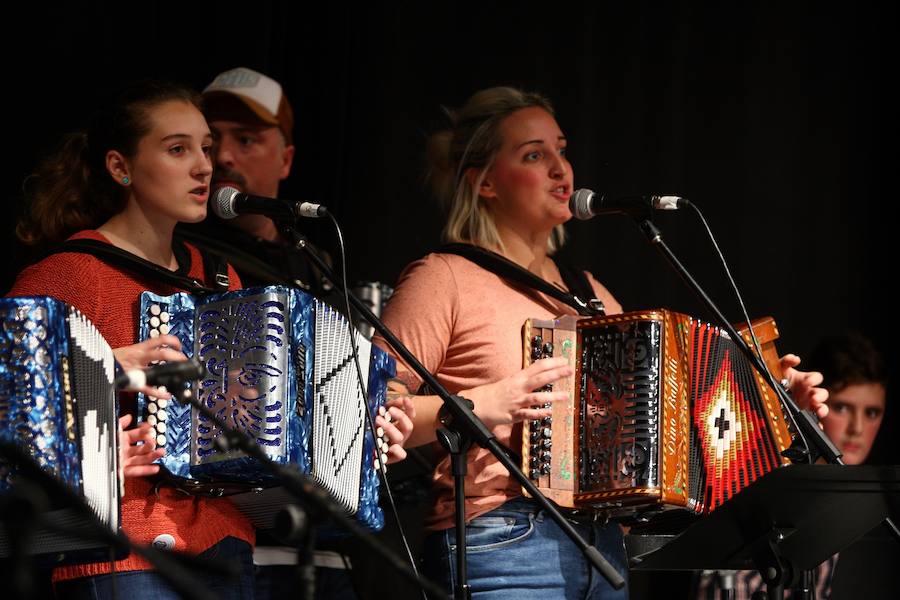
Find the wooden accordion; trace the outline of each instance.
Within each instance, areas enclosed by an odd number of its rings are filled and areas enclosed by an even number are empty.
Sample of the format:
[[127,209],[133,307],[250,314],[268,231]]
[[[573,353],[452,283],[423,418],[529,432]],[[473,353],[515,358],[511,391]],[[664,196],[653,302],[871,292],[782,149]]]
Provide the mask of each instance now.
[[[112,350],[90,321],[75,308],[52,297],[0,298],[0,437],[24,449],[42,469],[68,486],[90,506],[100,521],[114,531],[119,528],[122,485],[119,461],[117,408],[114,383],[115,363]],[[57,563],[108,557],[108,548],[72,535],[64,535],[39,528],[27,551],[39,555],[53,553],[52,560]],[[77,512],[63,506],[54,507],[42,519],[68,531],[81,522]],[[18,479],[17,466],[0,458],[0,495],[13,490]],[[9,541],[0,527],[0,557],[10,552]]]
[[[529,320],[524,327],[524,364],[543,358],[564,355],[575,367],[575,375],[552,386],[569,392],[569,401],[554,403],[552,417],[523,423],[523,469],[543,493],[562,506],[576,508],[590,507],[623,514],[681,507],[703,515],[713,510],[762,475],[787,462],[780,454],[792,442],[778,398],[725,331],[685,315],[663,309],[589,318],[564,317],[557,320]],[[773,320],[765,319],[753,324],[769,369],[777,373],[778,358],[773,341],[779,336]]]
[[[299,290],[275,286],[222,293],[200,298],[183,293],[165,297],[146,292],[141,297],[140,339],[168,333],[178,336],[186,354],[196,356],[204,366],[204,375],[193,386],[194,395],[232,427],[252,437],[275,463],[295,466],[329,492],[347,512],[371,528],[380,530],[384,519],[378,503],[377,461],[386,458],[387,441],[367,428],[366,410],[374,414],[384,403],[387,379],[395,374],[394,360],[357,333],[354,341],[369,397],[364,398],[352,354],[346,318],[328,305]],[[181,403],[150,397],[139,399],[139,414],[153,426],[159,444],[167,449],[160,465],[197,493],[218,494],[255,490],[254,499],[232,496],[237,505],[252,512],[268,501],[272,508],[248,515],[262,528],[284,504],[287,496],[262,492],[278,484],[255,460],[236,450],[223,449],[216,443],[221,431],[199,411]]]

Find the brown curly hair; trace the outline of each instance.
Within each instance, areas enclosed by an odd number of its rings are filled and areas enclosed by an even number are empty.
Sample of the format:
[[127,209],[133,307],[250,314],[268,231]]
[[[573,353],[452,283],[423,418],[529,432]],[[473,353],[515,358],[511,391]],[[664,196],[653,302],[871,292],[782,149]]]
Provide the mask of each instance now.
[[185,101],[201,109],[200,95],[182,84],[150,80],[143,80],[126,84],[108,103],[95,112],[84,131],[68,134],[57,149],[40,163],[34,172],[26,179],[24,187],[27,209],[17,225],[16,234],[21,241],[29,246],[43,247],[60,242],[79,230],[98,227],[123,209],[127,198],[126,191],[112,179],[106,168],[106,154],[115,149],[127,157],[134,157],[140,141],[151,129],[149,114],[154,107],[169,101]]

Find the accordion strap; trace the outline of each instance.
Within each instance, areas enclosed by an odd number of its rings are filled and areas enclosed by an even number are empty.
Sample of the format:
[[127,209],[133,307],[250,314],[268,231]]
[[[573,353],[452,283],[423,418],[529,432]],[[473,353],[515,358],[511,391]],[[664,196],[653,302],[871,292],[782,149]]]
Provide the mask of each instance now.
[[110,244],[96,240],[86,239],[66,240],[47,254],[71,252],[90,254],[111,265],[177,288],[196,293],[217,293],[228,289],[227,276],[227,265],[225,265],[225,277],[223,282],[220,272],[221,266],[212,266],[204,254],[204,266],[207,273],[215,273],[215,288],[207,287],[203,282],[187,276],[191,261],[189,251],[182,241],[175,240],[173,247],[179,266],[178,271],[171,271]]
[[474,245],[461,243],[451,243],[438,248],[437,252],[459,255],[505,279],[516,282],[537,290],[572,307],[582,316],[595,316],[605,314],[602,305],[598,307],[591,300],[595,299],[592,286],[582,270],[556,262],[558,268],[565,284],[573,293],[564,291],[499,254]]

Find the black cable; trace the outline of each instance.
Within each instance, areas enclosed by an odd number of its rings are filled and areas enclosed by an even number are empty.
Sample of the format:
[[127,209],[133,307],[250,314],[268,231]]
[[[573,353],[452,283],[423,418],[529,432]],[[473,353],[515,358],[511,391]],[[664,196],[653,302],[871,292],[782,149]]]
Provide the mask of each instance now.
[[[720,260],[728,280],[737,299],[758,356],[762,358],[763,354],[740,292],[735,282],[722,252],[715,238],[713,233],[699,207],[691,201],[688,205],[697,215],[706,231],[708,237]],[[795,432],[800,436],[800,439],[803,443],[807,456],[811,456],[811,452],[807,440],[788,407],[783,407],[782,412],[787,415]],[[783,377],[771,377],[776,381],[782,381]],[[781,397],[777,390],[773,390],[781,401]]]
[[[355,328],[353,324],[352,311],[348,293],[346,250],[341,228],[335,217],[328,211],[327,215],[334,226],[338,242],[340,255],[343,296],[347,313],[347,326],[350,337],[351,347],[358,378],[359,387],[363,397],[367,424],[371,432],[376,445],[377,461],[382,483],[406,553],[413,571],[418,576],[417,566],[401,523],[390,486],[387,478],[386,461],[382,460],[380,450],[377,446],[377,437],[374,419],[369,410],[368,395],[359,361],[355,339]],[[424,599],[426,597],[423,589],[421,590]]]

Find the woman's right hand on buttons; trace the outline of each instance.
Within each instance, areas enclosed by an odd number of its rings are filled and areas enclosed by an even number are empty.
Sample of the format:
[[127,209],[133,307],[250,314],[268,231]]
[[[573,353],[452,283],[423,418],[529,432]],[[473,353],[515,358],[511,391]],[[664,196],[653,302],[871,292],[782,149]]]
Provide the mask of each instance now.
[[566,391],[539,391],[542,387],[572,374],[574,369],[563,356],[538,360],[513,375],[496,382],[460,392],[460,395],[473,401],[475,414],[491,429],[498,425],[509,424],[551,416],[552,408],[532,408],[532,407],[565,400],[569,397]]

